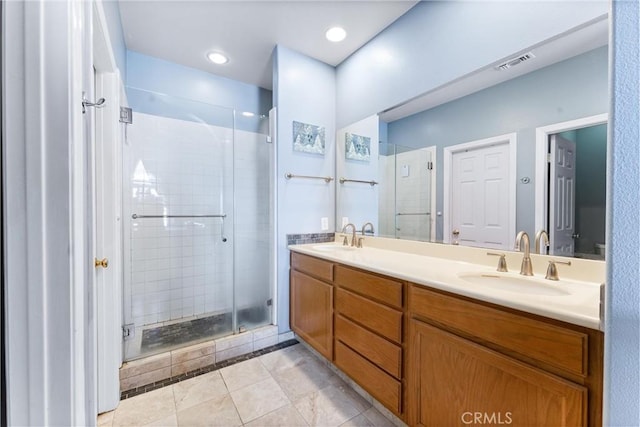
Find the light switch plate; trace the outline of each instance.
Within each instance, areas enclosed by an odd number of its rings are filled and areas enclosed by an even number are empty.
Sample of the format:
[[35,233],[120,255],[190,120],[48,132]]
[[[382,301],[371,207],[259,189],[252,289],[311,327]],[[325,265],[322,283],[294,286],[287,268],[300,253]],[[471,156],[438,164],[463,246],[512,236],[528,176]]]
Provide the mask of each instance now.
[[321,230],[326,231],[329,229],[328,217],[322,217],[321,220]]

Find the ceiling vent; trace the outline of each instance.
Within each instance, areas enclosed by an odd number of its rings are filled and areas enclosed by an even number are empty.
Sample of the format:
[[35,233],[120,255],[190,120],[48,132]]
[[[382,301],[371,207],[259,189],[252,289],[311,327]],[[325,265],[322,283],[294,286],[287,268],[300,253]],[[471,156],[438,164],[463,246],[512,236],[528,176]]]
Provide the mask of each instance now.
[[527,53],[519,56],[508,60],[501,64],[495,67],[496,70],[506,70],[531,59],[536,57],[535,56],[531,51]]

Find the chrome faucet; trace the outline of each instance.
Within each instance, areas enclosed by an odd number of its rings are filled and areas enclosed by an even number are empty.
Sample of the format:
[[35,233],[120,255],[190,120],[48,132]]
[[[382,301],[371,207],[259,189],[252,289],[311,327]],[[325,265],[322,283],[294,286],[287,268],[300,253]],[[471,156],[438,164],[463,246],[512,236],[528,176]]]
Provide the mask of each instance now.
[[522,247],[524,244],[524,253],[521,268],[520,274],[527,276],[533,276],[532,267],[530,256],[530,242],[528,234],[524,231],[520,231],[517,235],[515,242],[515,251],[522,251]]
[[540,229],[537,233],[535,237],[535,253],[540,254],[541,254],[541,239],[544,243],[543,244],[546,249],[550,245],[548,233],[544,230]]
[[375,233],[374,226],[371,222],[366,222],[362,227],[361,233],[363,236],[365,235],[367,226],[370,226],[372,236]]
[[[342,232],[342,233],[346,233],[346,229],[349,227],[352,227],[352,234],[351,245],[349,246],[355,246],[356,240],[356,228],[354,224],[350,223],[348,223],[343,227]],[[343,242],[343,245],[348,245],[347,239],[346,235]]]

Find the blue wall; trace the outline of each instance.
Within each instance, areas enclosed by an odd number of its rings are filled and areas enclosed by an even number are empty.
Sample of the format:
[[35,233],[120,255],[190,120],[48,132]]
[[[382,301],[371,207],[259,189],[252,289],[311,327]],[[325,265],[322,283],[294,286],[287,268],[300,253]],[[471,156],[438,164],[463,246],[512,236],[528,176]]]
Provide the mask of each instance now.
[[[415,147],[437,146],[437,212],[443,209],[443,147],[513,132],[517,132],[517,178],[529,177],[531,181],[527,185],[518,181],[516,228],[534,236],[535,176],[535,128],[551,124],[608,112],[608,59],[607,48],[603,47],[522,76],[406,118],[388,124],[388,142],[402,146]],[[438,216],[436,239],[442,239],[442,218]]]
[[635,1],[613,0],[612,5],[612,61],[611,90],[612,102],[609,126],[607,225],[607,283],[605,301],[605,352],[604,425],[617,426],[640,426],[640,143],[640,19],[640,3]]
[[[330,231],[335,230],[335,181],[328,184],[321,180],[295,179],[288,180],[284,178],[285,173],[304,175],[335,177],[335,69],[328,65],[278,45],[274,52],[274,104],[277,108],[277,193],[278,297],[278,323],[281,333],[289,330],[289,256],[286,234],[311,233],[321,232],[321,217],[327,217]],[[325,127],[325,156],[293,151],[292,121],[301,122]]]
[[271,107],[272,97],[271,91],[252,85],[221,77],[202,71],[131,51],[127,51],[127,95],[129,103],[134,111],[185,119],[189,120],[189,111],[195,114],[194,120],[201,119],[209,123],[227,126],[232,109],[236,110],[236,128],[253,132],[263,130],[266,120],[261,120],[256,117],[250,118],[242,116],[240,112],[250,112],[260,115],[267,115]]
[[340,128],[412,98],[547,39],[584,23],[608,12],[608,1],[512,1],[422,1],[337,67],[337,126]]

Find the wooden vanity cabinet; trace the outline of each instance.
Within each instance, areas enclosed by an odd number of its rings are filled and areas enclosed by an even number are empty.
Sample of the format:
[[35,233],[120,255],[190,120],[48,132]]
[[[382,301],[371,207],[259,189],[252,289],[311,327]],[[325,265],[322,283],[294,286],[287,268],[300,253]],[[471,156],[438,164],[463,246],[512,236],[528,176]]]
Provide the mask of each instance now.
[[291,253],[290,285],[290,323],[291,329],[322,355],[328,359],[333,361],[333,283],[333,264],[329,262],[297,253]]
[[294,252],[291,256],[290,286],[291,326],[295,333],[333,363],[392,412],[411,426],[496,425],[563,426],[602,426],[603,336],[602,332],[433,289]]
[[405,419],[403,406],[404,314],[405,282],[293,252],[291,256],[290,285],[290,321],[292,330],[321,354],[332,362],[375,398],[400,418]]
[[335,364],[381,403],[399,417],[403,419],[403,347],[403,310],[404,282],[340,265],[335,265],[335,287],[334,316],[335,338]]
[[409,425],[426,426],[478,424],[504,424],[542,426],[601,426],[603,336],[600,332],[436,291],[417,285],[409,285],[408,299],[409,329],[407,370]]

